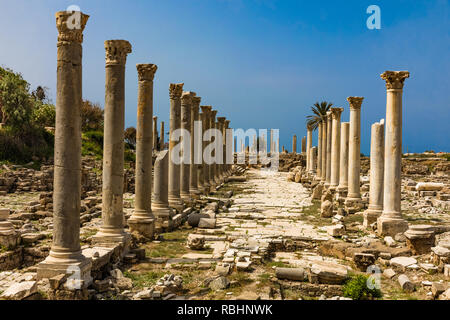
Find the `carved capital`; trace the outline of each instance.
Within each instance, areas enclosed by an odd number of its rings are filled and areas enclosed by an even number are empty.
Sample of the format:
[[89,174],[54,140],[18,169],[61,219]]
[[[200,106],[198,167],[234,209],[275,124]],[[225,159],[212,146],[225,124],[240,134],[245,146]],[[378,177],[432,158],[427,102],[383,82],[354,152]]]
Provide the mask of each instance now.
[[365,97],[348,97],[347,99],[348,103],[349,101],[350,109],[356,110],[361,108],[362,102],[364,98]]
[[202,113],[207,114],[210,112],[211,112],[212,107],[210,106],[200,106],[200,107],[202,111]]
[[229,128],[229,125],[231,121],[229,120],[225,120],[225,128]]
[[222,124],[224,124],[226,119],[226,117],[217,117],[217,121]]
[[344,109],[342,108],[331,108],[332,118],[336,120],[340,119],[341,113],[342,113]]
[[126,61],[127,55],[132,52],[132,48],[130,43],[126,40],[106,40],[104,43],[106,54],[106,65],[125,65]]
[[193,98],[192,96],[192,107],[198,109],[201,102],[201,97],[194,96]]
[[183,89],[184,83],[179,83],[177,84],[171,83],[169,87],[169,91],[170,99],[177,99],[181,98],[182,92],[183,94]]
[[181,98],[181,103],[184,105],[190,105],[192,101],[192,99],[196,94],[195,92],[187,91],[188,92],[183,92]]
[[331,111],[327,111],[326,113],[326,117],[327,121],[330,121],[332,118],[332,112]]
[[379,76],[386,81],[386,88],[389,89],[403,89],[405,79],[410,77],[410,73],[407,71],[385,71],[384,73]]
[[138,74],[138,80],[141,81],[153,81],[155,73],[157,70],[157,66],[154,64],[137,64],[136,66]]
[[78,11],[60,11],[55,14],[56,20],[56,24],[58,32],[58,44],[70,43],[73,42],[81,44],[83,41],[83,32],[89,17],[90,16]]

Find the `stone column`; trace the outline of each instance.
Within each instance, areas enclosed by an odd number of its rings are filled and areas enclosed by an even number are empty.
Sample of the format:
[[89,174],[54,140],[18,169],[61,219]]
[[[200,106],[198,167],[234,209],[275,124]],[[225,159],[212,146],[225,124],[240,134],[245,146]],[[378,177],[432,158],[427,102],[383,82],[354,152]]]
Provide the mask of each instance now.
[[362,209],[362,202],[360,194],[360,129],[361,107],[364,97],[347,97],[350,107],[350,116],[349,139],[349,160],[348,183],[348,192],[347,197],[345,200],[345,208],[348,213],[355,213]]
[[157,123],[157,116],[153,116],[153,131],[152,135],[153,143],[153,150],[157,151],[158,147],[158,140]]
[[170,84],[169,92],[170,94],[170,118],[169,141],[169,173],[168,192],[169,206],[175,209],[180,213],[183,209],[184,205],[180,195],[180,164],[176,164],[172,159],[177,157],[174,153],[174,148],[179,142],[175,140],[174,133],[175,130],[180,128],[181,120],[181,97],[183,90],[183,83],[178,84]]
[[[228,145],[232,142],[230,141],[228,141],[227,134],[227,130],[231,128],[229,128],[230,120],[226,120],[225,123],[224,133],[225,141],[225,150],[226,150],[224,158],[226,159],[230,157],[228,153],[232,154],[232,147]],[[228,163],[226,160],[225,162],[226,176],[230,176],[231,174],[232,163]]]
[[405,231],[408,227],[407,221],[402,218],[401,209],[401,169],[402,147],[402,99],[403,87],[405,79],[409,77],[409,71],[386,71],[380,77],[386,81],[387,94],[386,115],[386,131],[384,173],[384,199],[382,215],[377,219],[377,232],[381,235],[388,235],[392,236],[398,233]]
[[164,123],[165,122],[161,121],[160,126],[160,149],[161,151],[165,149],[164,132],[165,128],[164,130]]
[[383,208],[383,193],[384,171],[384,120],[382,120],[378,123],[374,123],[371,128],[371,138],[370,161],[370,183],[369,204],[368,208],[364,213],[364,220],[363,224],[366,229],[373,223],[376,222],[378,217],[381,215]]
[[325,187],[329,187],[331,183],[331,157],[332,137],[332,112],[328,110],[326,120],[327,118],[327,133],[326,158],[326,170],[325,183]]
[[340,163],[340,144],[341,122],[341,113],[343,112],[343,108],[331,108],[332,116],[332,138],[331,161],[331,174],[330,189],[335,191],[339,183],[339,177],[340,171],[339,173]]
[[180,195],[182,199],[185,203],[191,202],[190,191],[189,192],[190,182],[190,165],[191,157],[190,153],[191,135],[190,129],[191,121],[191,107],[192,99],[196,94],[192,92],[183,92],[181,100],[181,129],[183,130],[182,135],[182,163],[180,167]]
[[103,167],[102,194],[102,216],[103,224],[94,238],[95,243],[124,243],[126,247],[130,240],[130,235],[124,231],[123,197],[124,177],[124,128],[125,94],[125,67],[127,54],[131,53],[131,46],[129,42],[125,40],[109,40],[105,42],[106,56],[106,77],[105,100],[104,133]]
[[295,135],[293,135],[292,144],[292,151],[295,155],[297,152],[297,136]]
[[153,64],[137,64],[138,80],[138,95],[137,118],[136,145],[135,196],[135,205],[134,212],[127,222],[130,228],[130,232],[136,232],[148,239],[153,239],[155,223],[153,214],[151,208],[152,180],[152,149],[156,150],[157,140],[155,136],[157,137],[156,129],[156,117],[153,117],[153,126],[151,121],[153,112],[153,81],[157,66]]
[[316,180],[320,180],[321,179],[322,171],[321,173],[322,163],[322,142],[323,138],[322,133],[322,122],[320,121],[318,125],[318,138],[317,155],[317,159],[316,176]]
[[171,217],[174,213],[172,211],[169,207],[168,194],[169,166],[169,150],[162,150],[158,155],[155,161],[154,166],[154,176],[153,199],[151,207],[156,219],[156,225],[158,229],[169,229],[172,227],[171,222]]
[[322,146],[321,150],[322,154],[321,161],[321,180],[324,184],[326,180],[326,176],[327,166],[326,167],[327,160],[327,120],[326,116],[323,116],[322,121]]
[[224,130],[226,117],[219,117],[217,118],[218,122],[218,130],[221,132],[222,136],[222,143],[218,146],[219,150],[221,147],[222,151],[222,164],[218,164],[217,169],[218,167],[218,178],[221,184],[224,180],[224,172],[223,168],[224,164],[224,154],[225,156],[224,149]]
[[202,135],[202,132],[195,132],[195,128],[194,123],[199,120],[199,106],[201,101],[201,97],[193,97],[191,107],[191,117],[190,130],[191,134],[190,147],[191,153],[190,176],[190,183],[189,190],[191,197],[198,198],[200,193],[199,188],[199,165],[195,163],[196,157],[195,151],[200,150],[197,152],[202,152],[202,147],[197,144],[201,144],[202,139],[199,139],[198,134]]
[[[216,177],[216,170],[215,163],[213,163],[209,165],[209,177],[210,191],[214,191],[217,184],[215,179]],[[209,113],[210,117],[209,118],[209,127],[210,129],[214,129],[215,127],[217,110],[211,110]],[[213,158],[215,157],[215,150],[212,154]]]
[[204,139],[206,131],[209,129],[209,120],[210,116],[209,114],[211,111],[211,106],[200,106],[200,107],[202,111],[201,115],[202,125],[203,139],[202,146],[202,162],[203,184],[203,193],[205,194],[209,194],[211,187],[209,182],[210,180],[210,175],[209,177],[210,168],[209,170],[210,165],[205,162],[204,152],[206,147],[209,143]]
[[341,133],[340,150],[339,183],[338,187],[336,189],[338,194],[338,198],[343,200],[347,197],[348,185],[348,170],[349,148],[349,129],[350,125],[349,122],[342,122],[341,125]]
[[[214,165],[215,169],[215,175],[214,179],[216,183],[216,186],[219,186],[222,182],[220,178],[220,163],[218,163],[219,159],[217,159],[217,163],[216,161]],[[220,129],[220,124],[217,117],[217,121],[214,123],[214,127],[218,132],[222,131]],[[216,147],[215,152],[219,152],[218,151],[220,147],[219,142],[216,137]],[[215,158],[219,156],[219,154],[215,154],[217,153],[214,154]],[[249,150],[249,145],[247,148],[247,153]]]
[[90,276],[91,260],[82,255],[80,244],[80,214],[81,192],[81,117],[82,95],[82,52],[83,32],[89,16],[80,12],[80,24],[78,28],[71,28],[67,27],[73,12],[62,11],[56,13],[56,24],[58,31],[57,54],[56,120],[55,127],[54,166],[53,219],[53,243],[48,257],[37,266],[37,279],[49,278],[62,274],[72,273],[73,267],[79,269],[83,287],[87,287],[93,281]]
[[317,154],[318,156],[317,147],[315,146],[310,149],[310,150],[311,163],[310,172],[314,174],[316,173],[317,167]]
[[311,172],[312,170],[311,160],[312,160],[310,151],[312,146],[312,130],[308,125],[307,127],[307,131],[306,150],[306,168],[307,172]]
[[301,150],[302,154],[306,154],[306,149],[307,151],[306,144],[306,138],[307,137],[303,136],[301,142]]

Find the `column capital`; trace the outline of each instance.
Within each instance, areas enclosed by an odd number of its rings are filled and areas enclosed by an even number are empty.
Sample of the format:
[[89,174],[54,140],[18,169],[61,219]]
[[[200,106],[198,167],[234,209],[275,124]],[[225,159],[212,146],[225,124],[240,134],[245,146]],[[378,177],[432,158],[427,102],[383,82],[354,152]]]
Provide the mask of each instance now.
[[192,101],[192,99],[196,94],[195,92],[189,91],[184,91],[181,96],[181,103],[184,105],[190,105]]
[[184,83],[180,83],[174,84],[176,83],[171,83],[169,87],[169,94],[171,99],[180,99],[183,92],[183,89]]
[[331,108],[332,115],[333,119],[339,119],[344,109],[343,108],[339,108],[335,107],[337,108]]
[[104,43],[106,54],[106,65],[125,65],[126,61],[127,55],[132,52],[132,47],[130,43],[126,40],[106,40]]
[[217,110],[211,110],[210,112],[213,118],[214,117],[215,118],[218,112]]
[[201,97],[195,96],[193,98],[192,96],[192,101],[193,107],[197,108],[198,109],[201,102]]
[[332,111],[330,110],[326,112],[326,118],[327,120],[331,120],[332,115]]
[[363,101],[364,97],[357,97],[351,96],[347,98],[348,103],[349,101],[350,109],[353,110],[360,109]]
[[138,80],[141,81],[153,81],[155,73],[157,70],[157,66],[154,64],[136,64],[136,66],[138,74]]
[[229,120],[225,120],[225,128],[227,128],[228,130],[229,126],[229,125],[231,121]]
[[211,112],[212,107],[210,106],[200,106],[201,109],[203,113],[208,114],[210,112]]
[[385,71],[384,73],[379,76],[386,81],[386,88],[389,89],[403,89],[404,81],[407,78],[409,78],[410,74],[408,71]]
[[[83,41],[83,31],[85,27],[89,17],[90,16],[82,13],[83,12],[71,11],[60,11],[55,14],[56,20],[56,24],[58,32],[58,44],[69,43],[73,42],[81,44]],[[78,15],[79,16],[74,19],[74,15]]]

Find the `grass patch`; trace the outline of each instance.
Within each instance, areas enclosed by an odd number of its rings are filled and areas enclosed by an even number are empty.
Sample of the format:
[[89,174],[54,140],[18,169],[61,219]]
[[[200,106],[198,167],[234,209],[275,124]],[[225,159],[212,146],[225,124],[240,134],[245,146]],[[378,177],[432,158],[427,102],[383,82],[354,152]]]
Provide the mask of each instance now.
[[128,271],[124,271],[124,276],[127,277],[131,279],[133,283],[133,287],[135,287],[139,289],[141,289],[145,287],[150,287],[156,284],[157,281],[166,274],[166,272],[162,270],[160,271],[151,271],[141,274],[131,273]]
[[293,266],[285,263],[281,261],[271,261],[266,264],[266,266],[271,268],[275,267],[282,268],[293,268]]

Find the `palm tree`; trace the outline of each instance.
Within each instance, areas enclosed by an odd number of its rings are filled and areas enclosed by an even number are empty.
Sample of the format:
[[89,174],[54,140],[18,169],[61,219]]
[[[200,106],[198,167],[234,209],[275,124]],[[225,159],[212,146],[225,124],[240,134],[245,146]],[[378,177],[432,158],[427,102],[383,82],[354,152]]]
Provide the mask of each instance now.
[[311,109],[314,114],[315,115],[310,115],[306,117],[307,121],[306,120],[307,127],[310,127],[313,131],[317,129],[319,124],[326,115],[327,111],[329,111],[333,103],[329,103],[325,101],[321,101],[323,102],[316,102],[311,108]]

